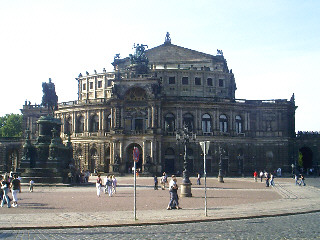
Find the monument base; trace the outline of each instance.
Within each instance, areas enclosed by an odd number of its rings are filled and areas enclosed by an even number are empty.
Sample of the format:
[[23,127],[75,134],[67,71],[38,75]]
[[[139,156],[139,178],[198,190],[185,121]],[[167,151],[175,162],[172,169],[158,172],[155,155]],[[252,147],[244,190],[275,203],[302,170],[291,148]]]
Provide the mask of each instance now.
[[181,186],[181,195],[179,196],[184,197],[192,197],[191,189],[191,185],[193,184],[189,183],[182,183]]

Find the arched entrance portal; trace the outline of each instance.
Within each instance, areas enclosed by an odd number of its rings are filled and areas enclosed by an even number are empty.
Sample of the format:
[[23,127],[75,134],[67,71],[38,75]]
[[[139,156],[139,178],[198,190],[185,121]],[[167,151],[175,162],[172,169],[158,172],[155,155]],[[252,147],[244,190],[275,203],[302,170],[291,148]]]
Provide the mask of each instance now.
[[174,166],[175,153],[173,149],[172,148],[168,148],[165,152],[165,156],[164,169],[165,172],[171,174],[175,173],[175,164]]
[[90,153],[90,157],[88,166],[88,170],[92,173],[96,173],[98,171],[97,167],[98,163],[97,165],[98,156],[97,151],[94,147],[93,149],[91,149]]
[[126,165],[126,169],[131,170],[134,165],[133,156],[133,151],[134,147],[136,147],[138,148],[140,153],[139,160],[136,164],[136,168],[142,170],[142,158],[143,154],[142,149],[140,145],[135,143],[131,143],[127,148],[126,155],[127,155],[126,159],[127,159]]
[[304,171],[308,169],[313,167],[313,163],[312,158],[313,160],[313,154],[312,150],[308,147],[303,147],[299,149],[299,151],[301,154],[301,161],[299,158],[298,164],[300,168],[301,166],[304,170]]

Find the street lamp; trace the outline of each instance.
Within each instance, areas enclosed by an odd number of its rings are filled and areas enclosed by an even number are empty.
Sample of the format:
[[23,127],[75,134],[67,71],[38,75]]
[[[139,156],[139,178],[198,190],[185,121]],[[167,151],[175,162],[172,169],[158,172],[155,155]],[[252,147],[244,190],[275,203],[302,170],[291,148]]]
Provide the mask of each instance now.
[[181,197],[192,197],[191,189],[191,185],[192,185],[189,179],[188,163],[187,156],[187,144],[192,140],[194,141],[196,138],[196,134],[190,132],[186,125],[185,127],[184,125],[183,129],[182,129],[176,133],[176,138],[177,142],[180,142],[184,144],[184,159],[183,168],[184,166],[183,174],[183,178],[181,186]]
[[225,151],[222,149],[221,148],[219,145],[219,167],[218,180],[219,182],[224,183],[223,176],[223,166],[222,153]]

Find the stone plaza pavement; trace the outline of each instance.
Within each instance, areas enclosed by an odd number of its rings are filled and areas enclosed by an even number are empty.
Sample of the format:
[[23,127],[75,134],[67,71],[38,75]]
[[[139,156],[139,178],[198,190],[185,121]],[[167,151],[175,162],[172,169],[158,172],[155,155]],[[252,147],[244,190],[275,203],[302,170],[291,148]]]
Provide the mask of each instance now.
[[[168,189],[153,190],[153,177],[137,177],[136,220],[134,218],[133,177],[118,177],[117,193],[110,197],[104,194],[97,198],[94,182],[95,176],[90,179],[91,184],[70,187],[56,186],[36,186],[33,193],[28,192],[27,186],[22,187],[22,192],[19,196],[19,206],[15,208],[7,208],[6,205],[0,209],[1,219],[5,219],[6,224],[1,225],[0,229],[56,228],[108,226],[122,226],[152,224],[161,224],[221,220],[284,215],[320,211],[320,178],[314,178],[306,179],[307,186],[303,187],[295,186],[293,178],[275,178],[275,187],[265,187],[265,182],[254,182],[252,178],[225,178],[225,183],[219,183],[216,178],[207,178],[207,216],[205,216],[204,203],[204,186],[202,177],[202,185],[196,185],[196,178],[190,178],[192,185],[192,197],[179,199],[182,210],[166,210],[169,199]],[[178,178],[178,185],[182,179]],[[307,181],[315,183],[310,185]]]

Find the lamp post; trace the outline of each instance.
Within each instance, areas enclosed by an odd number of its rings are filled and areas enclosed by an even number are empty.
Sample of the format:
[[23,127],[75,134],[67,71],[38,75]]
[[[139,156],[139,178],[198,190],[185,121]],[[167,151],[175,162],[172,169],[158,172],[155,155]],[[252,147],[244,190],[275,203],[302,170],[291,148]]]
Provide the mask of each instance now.
[[184,159],[183,168],[184,166],[183,174],[183,178],[181,186],[181,197],[192,197],[191,189],[191,185],[192,185],[189,179],[188,163],[187,156],[187,145],[190,141],[191,140],[195,140],[197,135],[191,132],[190,132],[186,126],[184,126],[183,129],[182,129],[176,133],[176,138],[177,142],[180,142],[184,144]]
[[210,141],[203,141],[205,142],[200,142],[200,145],[202,149],[204,158],[204,176],[205,192],[205,216],[207,216],[207,196],[206,179],[206,156],[208,153],[208,152],[210,145]]
[[223,148],[222,151],[220,145],[219,148],[219,167],[218,180],[219,182],[224,183],[223,176],[223,166],[222,155],[223,150],[224,152]]

